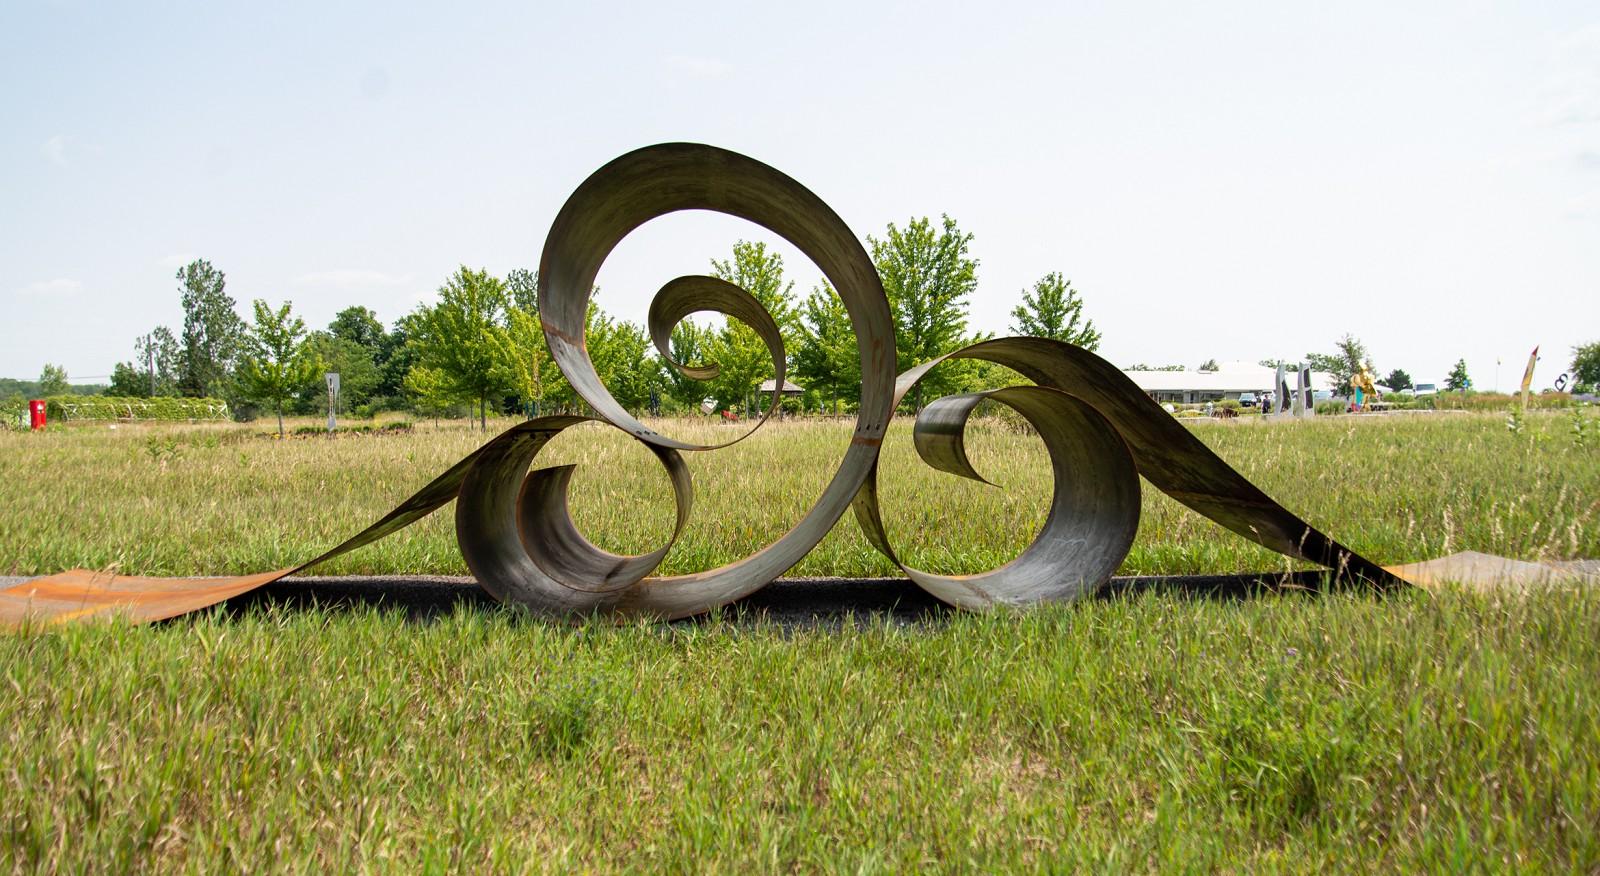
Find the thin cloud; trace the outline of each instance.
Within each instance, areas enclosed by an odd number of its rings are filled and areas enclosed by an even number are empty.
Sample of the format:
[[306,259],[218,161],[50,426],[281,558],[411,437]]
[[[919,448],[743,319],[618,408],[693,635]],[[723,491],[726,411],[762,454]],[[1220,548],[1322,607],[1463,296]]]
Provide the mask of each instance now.
[[1559,127],[1600,123],[1600,25],[1594,25],[1569,34],[1558,42],[1553,53],[1548,75],[1539,90],[1540,120],[1547,125]]
[[671,55],[665,59],[667,67],[672,71],[699,78],[715,78],[730,74],[733,69],[731,65],[719,59],[699,56]]
[[56,134],[45,141],[40,147],[41,153],[47,161],[54,165],[65,168],[69,163],[66,155],[69,139],[65,134]]
[[1569,218],[1584,221],[1600,220],[1600,189],[1569,197],[1567,214]]
[[40,297],[55,297],[74,294],[83,288],[83,284],[78,280],[67,278],[57,278],[33,283],[22,287],[18,290],[21,295]]
[[363,96],[372,100],[376,100],[386,95],[390,88],[390,78],[386,70],[381,67],[371,67],[362,74],[359,81],[359,87]]
[[395,287],[407,284],[411,279],[410,275],[397,275],[371,270],[335,270],[302,274],[292,280],[293,285],[300,287],[324,288],[346,290]]

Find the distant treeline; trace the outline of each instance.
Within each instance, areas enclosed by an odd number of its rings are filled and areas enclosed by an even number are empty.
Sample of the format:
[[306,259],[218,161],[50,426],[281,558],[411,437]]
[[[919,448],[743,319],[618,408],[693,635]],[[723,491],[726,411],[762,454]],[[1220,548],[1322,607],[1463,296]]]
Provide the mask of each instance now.
[[62,387],[52,387],[50,392],[45,391],[40,380],[25,380],[10,378],[0,378],[0,399],[10,399],[16,397],[27,399],[41,398],[50,395],[68,394],[73,395],[98,395],[107,392],[109,388],[107,384],[66,385]]
[[[223,272],[205,260],[194,260],[175,275],[185,321],[177,332],[162,325],[134,339],[131,359],[117,364],[105,394],[117,397],[203,397],[224,399],[236,415],[318,413],[326,410],[325,372],[340,373],[340,409],[360,416],[397,408],[432,415],[570,411],[583,406],[552,361],[539,326],[536,273],[520,269],[501,277],[463,266],[443,281],[436,298],[387,326],[368,307],[346,307],[324,328],[309,330],[286,301],[275,307],[257,299],[249,322],[240,316]],[[671,334],[671,359],[683,365],[718,365],[714,379],[692,380],[657,354],[643,326],[613,317],[592,299],[587,319],[586,348],[607,389],[629,410],[661,412],[756,411],[771,403],[756,390],[774,374],[770,354],[755,332],[737,321],[684,320]],[[892,308],[900,370],[989,336],[968,331],[968,304],[978,285],[978,261],[969,255],[973,237],[946,215],[938,221],[918,217],[866,240]],[[745,288],[771,312],[785,342],[787,379],[804,390],[783,403],[794,410],[847,413],[858,403],[860,368],[854,332],[840,297],[824,280],[800,298],[780,256],[761,242],[735,242],[729,258],[710,260],[710,274]],[[1082,300],[1061,273],[1049,273],[1023,293],[1012,314],[1014,332],[1066,340],[1094,349],[1100,334],[1082,314]],[[924,398],[1012,383],[1016,376],[989,363],[958,359],[925,380],[907,406],[919,407]],[[40,382],[9,381],[15,395],[58,394],[67,374],[49,365]]]

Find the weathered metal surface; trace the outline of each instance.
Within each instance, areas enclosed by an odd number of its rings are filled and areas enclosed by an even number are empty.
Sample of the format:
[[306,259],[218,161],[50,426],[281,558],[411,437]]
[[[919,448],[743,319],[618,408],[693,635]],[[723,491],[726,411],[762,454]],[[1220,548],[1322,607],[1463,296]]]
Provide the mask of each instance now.
[[876,465],[853,505],[857,519],[873,545],[901,567],[910,579],[944,602],[961,608],[980,609],[995,605],[1069,600],[1097,588],[1110,578],[1125,557],[1136,533],[1140,508],[1139,478],[1132,459],[1115,428],[1091,407],[1065,393],[1050,388],[1021,386],[938,399],[919,414],[914,429],[914,442],[921,458],[939,470],[985,482],[966,458],[963,435],[968,418],[982,401],[991,400],[1011,406],[1034,427],[1050,455],[1054,490],[1046,520],[1033,541],[1011,562],[983,574],[951,576],[940,575],[909,567],[893,552],[878,506]]
[[[55,622],[119,612],[135,620],[155,620],[202,608],[377,540],[456,500],[457,539],[473,576],[496,598],[561,618],[602,612],[672,618],[696,614],[741,598],[778,577],[818,544],[850,506],[874,546],[898,564],[878,504],[877,459],[892,411],[917,381],[946,359],[980,358],[1010,367],[1036,384],[937,399],[917,417],[913,436],[921,458],[937,469],[982,481],[965,456],[964,425],[985,399],[1012,407],[1036,428],[1051,458],[1054,492],[1046,521],[1032,543],[1013,562],[979,575],[944,576],[900,565],[914,582],[947,603],[965,608],[1073,599],[1101,587],[1124,559],[1138,526],[1140,477],[1232,531],[1288,556],[1315,562],[1378,586],[1394,586],[1402,580],[1334,541],[1276,503],[1226,464],[1107,361],[1069,344],[1032,337],[983,341],[895,376],[894,326],[877,272],[857,238],[825,203],[790,177],[745,156],[701,144],[665,144],[634,151],[607,164],[579,186],[554,220],[540,263],[538,295],[544,334],[558,368],[597,415],[543,417],[513,426],[469,455],[379,521],[336,547],[292,569],[225,579],[161,579],[108,576],[77,570],[0,589],[0,623],[16,624],[29,615]],[[688,209],[714,210],[755,222],[782,236],[816,264],[842,298],[856,334],[862,374],[861,403],[850,445],[833,477],[802,520],[773,543],[734,563],[690,575],[653,576],[692,512],[692,482],[680,452],[713,450],[723,445],[693,445],[656,433],[628,413],[606,390],[588,357],[583,335],[593,282],[610,251],[629,231],[657,216]],[[572,466],[529,469],[551,437],[585,421],[612,425],[649,447],[666,470],[675,495],[676,523],[671,537],[654,551],[629,557],[604,551],[580,535],[567,508]],[[651,301],[648,324],[652,340],[672,366],[699,380],[716,376],[716,363],[671,362],[672,327],[694,311],[717,311],[748,324],[768,347],[780,387],[786,354],[774,319],[749,292],[717,278],[687,275],[668,282]]]

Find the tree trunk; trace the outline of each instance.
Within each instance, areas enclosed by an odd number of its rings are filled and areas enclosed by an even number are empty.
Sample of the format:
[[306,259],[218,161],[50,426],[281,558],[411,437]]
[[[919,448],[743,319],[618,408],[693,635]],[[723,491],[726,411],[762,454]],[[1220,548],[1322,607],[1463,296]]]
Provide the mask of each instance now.
[[486,395],[480,395],[480,430],[486,434]]
[[279,436],[281,440],[284,436],[284,430],[282,413],[281,402],[276,407],[276,408],[278,422]]

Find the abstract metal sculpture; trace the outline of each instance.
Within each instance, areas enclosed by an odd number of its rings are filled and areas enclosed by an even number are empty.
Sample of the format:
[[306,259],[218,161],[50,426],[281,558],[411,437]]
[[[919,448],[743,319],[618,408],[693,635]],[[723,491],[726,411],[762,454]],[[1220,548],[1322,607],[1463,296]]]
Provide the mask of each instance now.
[[[855,235],[824,201],[783,173],[745,156],[704,144],[664,144],[633,151],[602,167],[579,186],[553,221],[540,262],[538,296],[544,335],[557,366],[595,416],[543,416],[514,426],[467,456],[376,523],[333,549],[292,569],[228,579],[161,579],[109,576],[78,570],[33,580],[0,592],[0,623],[31,615],[58,620],[117,612],[137,620],[155,620],[202,608],[378,540],[456,499],[457,540],[472,574],[497,599],[556,616],[614,613],[672,618],[698,614],[748,595],[796,565],[851,508],[871,543],[931,594],[962,609],[1070,599],[1092,592],[1109,578],[1126,555],[1138,526],[1141,475],[1161,491],[1235,532],[1289,557],[1314,562],[1382,587],[1402,580],[1325,535],[1285,509],[1231,468],[1111,364],[1081,348],[1057,341],[1020,337],[983,341],[895,376],[894,332],[888,302],[873,264]],[[863,378],[854,433],[840,466],[804,519],[774,542],[735,563],[690,575],[651,577],[690,516],[693,489],[683,454],[723,447],[687,444],[652,431],[621,406],[601,383],[584,346],[585,317],[595,277],[612,248],[633,229],[654,218],[680,210],[712,210],[752,221],[783,237],[813,261],[842,298],[855,331]],[[915,449],[929,466],[982,481],[967,460],[962,437],[970,414],[986,398],[1011,407],[1032,424],[1049,450],[1055,488],[1047,519],[1035,539],[1015,560],[987,573],[948,577],[910,568],[895,555],[882,522],[877,483],[879,450],[893,411],[907,392],[937,364],[962,357],[1007,365],[1036,384],[941,398],[921,410],[914,424]],[[650,449],[665,468],[676,497],[676,525],[667,543],[645,555],[621,556],[602,550],[580,535],[567,509],[572,466],[529,469],[551,437],[591,419],[620,429]],[[716,364],[672,363],[668,342],[674,325],[693,312],[716,311],[748,324],[771,351],[777,387],[783,386],[786,353],[774,318],[746,290],[712,277],[686,276],[665,283],[649,307],[648,332],[670,365],[699,380],[715,375]]]

